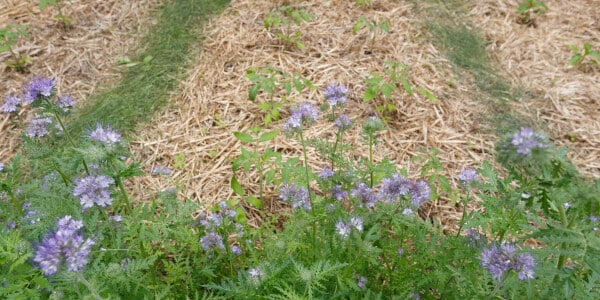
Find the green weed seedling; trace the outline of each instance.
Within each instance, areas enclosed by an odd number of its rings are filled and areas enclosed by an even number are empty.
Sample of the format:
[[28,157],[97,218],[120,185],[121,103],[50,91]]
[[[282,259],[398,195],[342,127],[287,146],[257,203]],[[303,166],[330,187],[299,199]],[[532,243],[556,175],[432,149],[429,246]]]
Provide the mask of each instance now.
[[362,15],[358,20],[353,27],[352,32],[355,36],[362,28],[368,28],[371,34],[370,46],[373,47],[375,39],[378,31],[382,33],[389,33],[391,24],[390,20],[386,19],[378,21],[374,20],[370,20]]
[[544,15],[548,8],[546,4],[542,1],[530,0],[525,0],[518,5],[517,11],[519,12],[519,16],[518,23],[534,27],[538,26],[537,25],[534,16],[536,15],[540,16]]
[[372,4],[372,0],[355,0],[355,4],[360,7],[370,7]]
[[574,54],[570,59],[568,63],[572,66],[579,66],[585,64],[586,61],[595,66],[598,66],[600,63],[600,52],[593,49],[591,44],[585,42],[582,49],[580,49],[576,46],[573,45],[569,47],[574,53]]
[[[376,107],[377,111],[382,112],[393,112],[397,111],[396,105],[391,102],[394,92],[399,90],[398,86],[400,85],[406,93],[413,97],[414,94],[413,87],[409,79],[409,72],[410,66],[394,61],[386,61],[384,64],[384,71],[387,76],[385,77],[376,72],[364,80],[367,85],[363,98],[363,102],[369,102],[381,96],[385,99],[385,103]],[[416,87],[417,91],[425,96],[430,100],[435,102],[438,99],[429,91],[422,87]]]
[[48,5],[56,7],[58,14],[54,16],[54,19],[58,21],[61,25],[62,28],[66,30],[67,29],[71,28],[73,25],[73,19],[69,17],[64,15],[62,11],[62,5],[61,5],[59,0],[39,0],[39,9],[44,10]]
[[302,50],[306,49],[306,47],[301,41],[301,32],[292,28],[292,25],[299,26],[304,22],[308,22],[314,19],[314,15],[310,14],[303,9],[296,9],[291,6],[282,6],[270,12],[264,20],[264,26],[267,31],[272,31],[277,30],[275,33],[276,37],[286,46],[294,46]]
[[17,42],[19,38],[29,36],[26,30],[27,26],[21,25],[16,26],[12,24],[0,29],[0,52],[9,52],[12,58],[4,62],[10,68],[22,73],[26,72],[28,67],[32,62],[30,56],[23,54],[19,55],[14,51],[13,47]]
[[280,69],[272,66],[268,66],[261,69],[255,67],[249,68],[246,72],[246,76],[253,84],[250,88],[248,95],[249,99],[254,102],[261,91],[265,92],[269,96],[269,100],[258,104],[259,109],[265,113],[263,120],[264,126],[269,126],[272,122],[280,119],[280,114],[283,110],[283,104],[274,100],[275,96],[279,95],[283,90],[286,93],[280,97],[286,102],[287,97],[286,95],[290,95],[293,91],[300,92],[305,88],[316,89],[311,81],[296,73],[290,74],[285,73]]
[[251,133],[239,132],[237,131],[233,133],[236,138],[244,144],[249,145],[251,149],[241,147],[241,153],[233,162],[232,167],[234,175],[231,180],[231,186],[233,191],[241,197],[245,197],[246,193],[235,175],[236,172],[241,169],[245,173],[249,172],[253,167],[257,171],[259,178],[259,198],[250,195],[246,197],[246,201],[255,208],[262,209],[262,205],[264,198],[264,187],[268,185],[276,182],[275,176],[280,170],[282,166],[282,157],[280,153],[266,146],[262,146],[263,143],[269,142],[276,138],[279,132],[277,130],[264,132],[264,129],[260,127],[252,127]]

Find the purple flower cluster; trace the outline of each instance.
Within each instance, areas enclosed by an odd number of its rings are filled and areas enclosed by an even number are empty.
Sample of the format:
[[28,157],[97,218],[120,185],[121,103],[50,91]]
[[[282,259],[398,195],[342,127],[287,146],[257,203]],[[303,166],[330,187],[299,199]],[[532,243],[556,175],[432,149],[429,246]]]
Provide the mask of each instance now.
[[332,169],[328,167],[325,167],[318,175],[318,176],[321,180],[325,180],[334,176],[334,173]]
[[0,172],[3,171],[5,164],[2,162],[0,162]]
[[228,217],[232,219],[236,218],[236,211],[233,209],[228,209],[228,205],[225,201],[222,201],[218,204],[219,208],[219,212],[214,212],[207,216],[206,212],[201,212],[196,219],[196,223],[202,226],[209,231],[213,231],[223,223],[224,218]]
[[348,192],[344,190],[343,190],[341,185],[337,185],[333,187],[331,191],[332,193],[333,198],[334,198],[339,201],[343,200],[344,198],[348,197]]
[[380,200],[380,197],[370,188],[364,183],[360,182],[358,185],[351,193],[351,196],[357,199],[364,205],[369,208],[373,208],[375,206],[376,202]]
[[539,148],[545,148],[546,146],[545,140],[543,136],[539,134],[534,132],[532,128],[524,127],[518,132],[514,134],[512,139],[511,144],[517,147],[517,153],[524,155],[530,155],[533,150]]
[[220,235],[215,232],[210,232],[204,236],[200,239],[200,242],[202,246],[205,251],[209,251],[217,248],[221,251],[225,250],[225,245],[224,247],[223,239]]
[[406,195],[410,195],[411,204],[417,208],[423,203],[429,200],[429,198],[431,191],[429,185],[424,180],[416,181],[411,181],[398,174],[394,174],[392,177],[384,179],[382,185],[380,193],[381,193],[381,198],[388,202],[395,202],[398,198]]
[[44,97],[50,97],[55,84],[55,80],[41,77],[35,77],[32,81],[25,85],[24,96],[23,102],[29,105],[33,104],[37,98],[41,96]]
[[26,129],[26,135],[31,138],[40,138],[45,136],[49,134],[48,125],[52,124],[54,118],[50,117],[43,117],[39,116],[30,121],[30,122]]
[[309,192],[307,188],[299,186],[295,184],[291,184],[285,183],[280,190],[279,196],[282,201],[286,202],[291,204],[293,209],[295,209],[303,207],[305,210],[310,211],[311,209],[311,204],[309,198]]
[[121,134],[115,131],[108,125],[105,129],[99,124],[97,124],[95,129],[90,132],[88,136],[91,140],[98,141],[108,145],[119,143],[121,139]]
[[328,101],[332,107],[335,106],[341,106],[345,104],[347,97],[348,89],[342,85],[335,84],[331,84],[329,85],[328,85],[324,93],[325,97]]
[[467,185],[471,184],[471,183],[477,179],[477,171],[471,168],[466,168],[462,170],[458,177],[462,184]]
[[337,126],[339,130],[346,130],[350,128],[351,122],[350,118],[346,115],[344,114],[340,114],[336,119],[334,122],[336,126]]
[[290,118],[286,122],[284,125],[284,129],[289,132],[292,131],[296,131],[301,129],[303,123],[310,124],[318,119],[319,109],[313,105],[309,103],[302,103],[296,108],[290,110],[291,114]]
[[71,216],[66,216],[58,220],[57,225],[57,231],[46,236],[38,247],[35,256],[33,260],[38,263],[45,275],[51,275],[57,273],[62,263],[65,262],[69,272],[75,272],[81,270],[88,262],[88,257],[92,246],[96,243],[91,239],[84,239],[79,232],[83,227],[83,223],[80,221],[73,220]]
[[532,255],[528,253],[518,254],[514,245],[510,244],[503,244],[499,246],[495,244],[489,249],[485,248],[481,255],[481,265],[492,273],[492,277],[497,280],[501,281],[505,273],[512,269],[518,272],[518,278],[521,280],[525,280],[534,278],[534,271],[535,261]]
[[74,102],[73,98],[69,95],[65,95],[58,98],[57,103],[58,107],[64,110],[65,111],[67,111],[74,106]]
[[17,108],[17,106],[21,104],[23,102],[20,98],[13,95],[11,95],[5,97],[5,101],[1,108],[2,112],[7,113],[9,113],[16,112]]
[[114,183],[114,179],[101,175],[92,175],[75,180],[74,196],[79,197],[83,210],[90,208],[95,204],[101,207],[105,207],[112,204],[109,188]]
[[350,234],[353,228],[360,232],[363,230],[363,221],[361,217],[351,217],[349,221],[347,222],[341,221],[343,220],[338,220],[336,223],[336,230],[339,235],[343,238],[347,238]]
[[366,287],[367,279],[365,276],[361,276],[357,281],[357,286],[362,289],[364,289]]

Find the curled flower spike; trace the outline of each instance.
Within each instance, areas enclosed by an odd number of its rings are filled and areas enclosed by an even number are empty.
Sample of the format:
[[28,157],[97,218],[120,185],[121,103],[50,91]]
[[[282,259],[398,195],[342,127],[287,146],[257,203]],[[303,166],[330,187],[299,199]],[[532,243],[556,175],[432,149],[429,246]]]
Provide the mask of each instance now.
[[295,184],[288,184],[286,183],[281,187],[279,195],[280,199],[286,202],[291,204],[293,209],[296,209],[302,207],[307,211],[311,210],[311,204],[309,200],[309,190],[305,187],[301,187]]
[[108,125],[105,129],[99,124],[97,124],[95,129],[88,134],[88,137],[92,140],[98,141],[108,145],[119,143],[121,140],[121,134],[115,131]]
[[101,207],[105,207],[112,204],[109,188],[114,183],[114,179],[101,175],[95,176],[94,174],[86,177],[75,180],[75,186],[73,195],[80,198],[80,202],[82,206],[83,210],[90,208],[95,204]]
[[290,110],[291,114],[290,118],[286,122],[284,125],[284,129],[289,132],[290,131],[295,131],[300,130],[303,124],[309,124],[316,121],[318,119],[319,109],[313,105],[309,103],[303,103],[294,109]]
[[34,258],[34,262],[38,263],[45,275],[51,275],[57,273],[61,265],[66,262],[68,272],[75,272],[81,270],[88,262],[88,257],[92,246],[96,243],[90,239],[85,239],[79,232],[83,227],[83,223],[80,221],[73,220],[71,216],[66,216],[57,221],[57,231],[46,236],[43,241],[38,247]]
[[18,97],[11,95],[12,96],[7,96],[5,97],[5,101],[0,110],[5,113],[11,113],[16,112],[17,108],[17,106],[21,104],[22,100]]
[[512,269],[518,272],[518,278],[521,280],[525,280],[534,278],[534,271],[535,261],[532,255],[528,253],[521,254],[517,254],[515,246],[510,244],[503,244],[499,246],[495,244],[489,249],[484,248],[481,257],[481,265],[492,273],[492,277],[498,281],[501,281],[505,273],[506,273]]
[[474,169],[470,168],[466,168],[462,170],[458,177],[461,182],[466,185],[468,185],[474,181],[477,177],[477,173]]
[[31,138],[40,138],[45,136],[49,134],[48,125],[52,124],[54,118],[50,117],[43,117],[39,116],[30,121],[30,122],[26,129],[26,135]]
[[23,102],[29,105],[33,104],[38,97],[50,97],[55,84],[55,80],[39,77],[35,77],[29,83],[25,85],[24,97]]
[[328,85],[324,93],[325,97],[328,101],[332,107],[335,106],[341,106],[345,104],[347,97],[348,89],[342,85],[335,84],[331,84],[329,85]]
[[546,147],[545,140],[543,136],[539,134],[534,132],[532,128],[524,127],[518,132],[514,134],[512,139],[511,144],[517,147],[517,153],[526,156],[530,156],[534,149],[541,149]]
[[334,121],[339,130],[346,130],[350,128],[351,122],[350,118],[346,115],[344,114],[342,114]]

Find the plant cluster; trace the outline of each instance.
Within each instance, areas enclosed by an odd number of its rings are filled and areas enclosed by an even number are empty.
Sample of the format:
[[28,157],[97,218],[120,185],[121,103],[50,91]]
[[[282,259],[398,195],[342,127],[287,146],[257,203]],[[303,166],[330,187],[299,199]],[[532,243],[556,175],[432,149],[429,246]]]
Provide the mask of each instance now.
[[[445,177],[435,149],[423,152],[421,178],[413,178],[388,159],[376,161],[372,155],[386,124],[376,115],[360,121],[343,114],[348,102],[348,87],[335,83],[325,87],[323,105],[311,101],[291,104],[287,120],[279,123],[287,138],[296,138],[303,147],[299,157],[284,158],[277,148],[269,146],[280,131],[254,127],[249,133],[233,132],[244,145],[241,155],[233,161],[234,170],[256,170],[262,186],[258,196],[243,188],[234,176],[231,187],[239,196],[208,207],[176,197],[176,189],[157,191],[154,200],[144,203],[130,200],[123,180],[143,174],[137,163],[128,162],[126,143],[120,133],[105,124],[92,127],[80,138],[71,135],[66,120],[75,101],[55,95],[55,80],[37,77],[27,84],[22,95],[9,95],[1,110],[12,114],[22,105],[31,105],[38,114],[26,127],[24,154],[0,165],[0,270],[0,297],[12,299],[142,299],[146,298],[241,299],[438,299],[467,298],[592,299],[600,297],[600,225],[600,181],[593,183],[582,179],[567,160],[565,149],[555,149],[547,137],[528,127],[505,137],[497,145],[498,158],[505,170],[497,171],[486,161],[479,167],[467,166],[452,178]],[[463,212],[456,231],[449,231],[435,220],[422,218],[425,206],[443,196],[452,197]],[[278,199],[289,208],[273,217],[262,204],[265,187],[278,189]],[[307,128],[325,114],[337,132],[330,140],[308,134]],[[351,155],[357,145],[347,144],[348,129],[361,126],[364,146],[369,150],[363,155]],[[308,163],[307,147],[317,148],[322,154],[322,167],[314,171]],[[170,176],[170,169],[160,165],[151,170],[153,176]],[[260,211],[260,221],[248,222],[248,209]],[[467,211],[468,204],[476,198],[484,209]]]
[[19,72],[24,73],[27,69],[28,65],[32,62],[30,56],[23,54],[19,55],[14,51],[13,46],[15,46],[20,37],[28,37],[27,27],[23,25],[18,26],[11,24],[3,28],[0,28],[0,52],[9,52],[12,58],[4,62],[8,67],[13,69]]
[[62,10],[62,6],[60,2],[60,0],[39,0],[38,4],[40,9],[43,10],[47,7],[50,6],[54,6],[57,10],[58,14],[54,16],[54,19],[58,21],[61,25],[62,28],[66,30],[67,29],[71,28],[73,24],[73,19],[63,14]]
[[536,24],[535,16],[543,16],[548,9],[547,5],[544,2],[535,0],[523,0],[517,8],[519,15],[518,23],[534,27],[537,27],[537,22]]
[[600,52],[592,48],[592,45],[588,43],[584,43],[583,47],[581,49],[574,45],[570,46],[570,48],[574,54],[571,57],[568,63],[572,66],[579,66],[584,64],[588,61],[590,65],[596,66],[600,65]]
[[293,26],[299,27],[303,22],[309,22],[315,17],[304,9],[296,8],[290,5],[285,5],[271,11],[264,19],[264,27],[269,32],[274,31],[276,37],[286,46],[294,46],[302,50],[307,48],[301,40],[301,33],[298,29],[294,29]]

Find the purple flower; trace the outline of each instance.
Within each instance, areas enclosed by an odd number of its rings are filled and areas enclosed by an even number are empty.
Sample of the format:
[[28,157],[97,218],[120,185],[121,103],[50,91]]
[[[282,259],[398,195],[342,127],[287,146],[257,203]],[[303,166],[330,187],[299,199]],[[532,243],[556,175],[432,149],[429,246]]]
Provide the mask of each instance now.
[[366,287],[367,279],[365,276],[361,276],[357,281],[357,285],[362,289],[364,289]]
[[334,122],[336,126],[337,126],[339,130],[345,130],[350,128],[351,122],[350,118],[346,115],[344,114],[342,114],[338,116]]
[[16,111],[17,110],[17,106],[21,104],[22,100],[15,96],[11,95],[5,97],[5,102],[0,109],[5,113],[11,113]]
[[325,97],[328,101],[332,107],[335,106],[341,106],[345,104],[347,97],[347,95],[348,89],[342,85],[335,84],[332,84],[328,85],[324,93]]
[[114,179],[101,175],[95,176],[94,174],[86,177],[75,180],[74,196],[79,197],[83,210],[90,208],[95,204],[101,207],[105,207],[112,204],[112,200],[110,197],[110,193],[109,189],[110,185],[114,184]]
[[410,182],[402,176],[398,174],[394,174],[391,178],[387,178],[383,179],[380,193],[382,198],[387,202],[394,202],[400,197],[408,194],[410,186]]
[[238,255],[238,256],[242,254],[242,251],[240,247],[236,245],[233,245],[231,248],[231,252],[236,255]]
[[404,253],[404,249],[402,248],[398,248],[397,250],[397,254],[400,256],[402,256]]
[[343,238],[347,238],[351,232],[352,230],[352,228],[350,226],[350,224],[346,223],[341,220],[338,220],[335,225],[337,233]]
[[344,190],[343,190],[341,185],[337,185],[333,187],[331,192],[332,192],[333,199],[334,198],[339,201],[343,200],[344,198],[348,197],[348,192]]
[[291,203],[293,209],[296,209],[302,207],[307,211],[311,210],[311,204],[309,200],[309,190],[305,187],[301,187],[295,184],[289,184],[285,183],[281,189],[279,195],[280,199],[287,203]]
[[379,202],[379,196],[370,188],[364,183],[360,182],[362,183],[359,183],[356,189],[352,190],[351,195],[369,208],[373,208],[375,205],[378,200]]
[[363,230],[363,219],[360,217],[351,217],[349,223],[349,225],[356,229],[356,230],[361,231]]
[[260,269],[256,268],[251,268],[248,273],[252,279],[257,280],[263,275],[263,273]]
[[69,95],[65,95],[58,98],[57,103],[58,107],[66,111],[74,105],[74,101],[72,97]]
[[310,103],[304,102],[294,109],[290,110],[291,114],[290,118],[286,122],[284,125],[284,129],[287,131],[293,131],[300,130],[303,123],[310,124],[318,119],[319,109]]
[[40,138],[45,136],[49,133],[48,128],[48,124],[49,126],[52,122],[54,120],[50,117],[41,117],[39,116],[30,121],[30,122],[27,128],[26,129],[26,135],[31,138]]
[[518,271],[518,276],[520,280],[532,279],[534,274],[535,259],[529,253],[519,254],[516,253],[516,248],[511,244],[503,244],[499,246],[495,244],[490,249],[484,248],[481,257],[481,265],[492,273],[492,277],[498,281],[501,281],[505,273],[511,270]]
[[221,251],[225,249],[225,247],[223,243],[223,240],[221,236],[215,232],[209,232],[207,235],[203,236],[200,240],[200,242],[204,250],[207,251],[217,248]]
[[40,77],[35,77],[32,81],[25,86],[24,97],[23,102],[29,105],[31,105],[39,96],[48,97],[52,96],[52,92],[55,83],[53,79],[49,79]]
[[402,214],[402,215],[406,216],[411,215],[415,212],[410,208],[404,208]]
[[171,174],[172,170],[167,167],[161,166],[155,166],[152,170],[152,174],[153,176],[160,175],[167,175]]
[[370,116],[366,121],[363,127],[364,131],[368,133],[374,133],[374,132],[383,130],[385,128],[384,124],[382,120],[376,116]]
[[517,153],[527,156],[531,154],[531,151],[537,148],[545,148],[546,146],[544,137],[539,134],[535,133],[531,128],[525,127],[518,132],[514,134],[512,139],[511,144],[517,147]]
[[96,124],[96,129],[90,132],[88,136],[92,140],[98,141],[109,145],[115,144],[121,141],[121,134],[115,131],[109,126],[105,128],[103,128],[100,124]]
[[409,182],[409,193],[411,197],[411,202],[413,206],[418,208],[421,204],[429,200],[430,193],[431,191],[429,186],[426,181],[421,180],[417,182]]
[[4,170],[5,164],[2,162],[0,162],[0,172]]
[[6,228],[9,232],[14,229],[16,228],[16,222],[12,220],[10,221],[6,224]]
[[227,209],[228,205],[227,206],[227,202],[223,201],[220,201],[218,204],[219,209],[223,211],[223,210]]
[[35,256],[33,260],[38,263],[45,275],[51,275],[57,273],[62,263],[66,263],[68,272],[75,272],[80,270],[88,263],[88,257],[92,246],[96,243],[90,239],[85,239],[79,232],[83,227],[83,222],[73,220],[71,216],[66,216],[57,221],[57,231],[46,236],[43,241],[38,247]]
[[329,167],[325,167],[319,174],[318,177],[323,180],[327,179],[334,176],[334,172]]
[[461,182],[466,185],[468,185],[473,182],[477,177],[477,171],[471,168],[466,168],[462,170],[458,177]]

